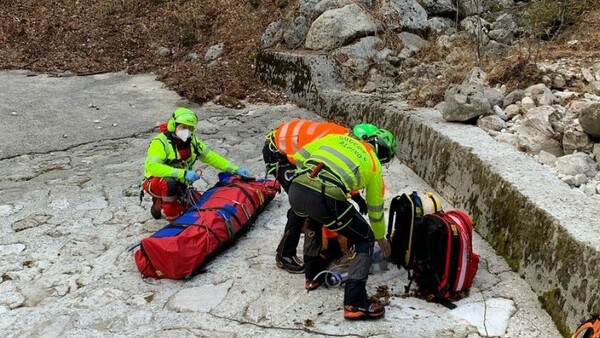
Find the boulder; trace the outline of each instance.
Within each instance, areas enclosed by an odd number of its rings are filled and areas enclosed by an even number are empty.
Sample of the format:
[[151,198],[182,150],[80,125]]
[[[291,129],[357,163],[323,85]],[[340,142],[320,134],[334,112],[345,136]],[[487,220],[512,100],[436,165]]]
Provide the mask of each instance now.
[[565,155],[558,158],[556,162],[556,168],[559,174],[566,175],[574,176],[582,174],[590,178],[594,177],[597,174],[596,165],[591,156],[583,153],[577,153],[573,154]]
[[481,45],[487,45],[490,40],[487,34],[490,29],[491,24],[483,18],[476,16],[470,16],[460,21],[461,28],[471,36],[476,37],[479,41]]
[[470,71],[465,78],[462,83],[464,85],[470,84],[482,86],[486,86],[487,84],[487,74],[485,71],[478,67],[474,67]]
[[384,19],[387,28],[398,31],[409,31],[417,33],[425,33],[428,27],[427,13],[423,7],[415,0],[384,0],[382,4],[381,9]]
[[491,29],[494,30],[505,30],[510,32],[513,33],[517,32],[519,27],[518,26],[513,15],[508,13],[504,13],[502,14],[496,18],[495,22],[491,25]]
[[580,115],[582,111],[583,111],[594,103],[594,102],[584,99],[578,99],[580,100],[575,100],[568,103],[566,107],[572,112],[577,115]]
[[570,126],[566,128],[563,134],[562,143],[565,154],[571,154],[575,152],[584,152],[589,153],[592,151],[594,144],[590,139],[588,135],[584,132],[575,126]]
[[428,25],[430,29],[439,33],[447,30],[456,26],[456,24],[453,20],[449,18],[438,17],[434,17],[429,19],[428,20]]
[[429,16],[455,17],[457,9],[453,1],[449,0],[418,0],[419,4],[424,8]]
[[269,24],[262,35],[260,40],[261,48],[269,48],[274,46],[282,41],[283,35],[283,21],[279,20]]
[[[593,144],[592,155],[596,162],[600,162],[600,143]],[[600,177],[595,178],[600,181]]]
[[489,116],[484,116],[479,119],[478,118],[477,125],[478,127],[487,131],[501,131],[501,130],[506,128],[506,123],[497,115],[487,115]]
[[522,113],[525,114],[531,109],[535,108],[536,106],[535,102],[534,101],[531,97],[527,96],[521,100],[520,105]]
[[581,111],[579,115],[579,122],[584,132],[597,139],[600,139],[600,103],[594,103],[589,106]]
[[291,21],[287,25],[283,33],[283,39],[287,47],[291,49],[295,49],[301,45],[307,34],[310,24],[309,20],[304,16],[301,15],[296,17]]
[[400,58],[407,58],[413,55],[429,44],[428,42],[419,36],[408,32],[400,32],[399,36],[403,43],[404,48],[401,51],[399,55]]
[[515,38],[513,32],[510,31],[505,29],[494,29],[488,32],[488,34],[489,38],[502,44],[509,45],[513,42]]
[[540,163],[546,165],[550,167],[555,167],[557,159],[558,158],[554,155],[544,151],[540,151],[540,153],[534,157]]
[[553,104],[554,100],[554,96],[549,88],[544,84],[540,83],[529,87],[525,91],[525,95],[530,95],[532,99],[533,99],[537,106],[545,106]]
[[497,142],[504,143],[512,146],[516,148],[517,148],[518,144],[517,136],[515,134],[507,133],[501,133],[494,137],[494,138]]
[[492,40],[490,40],[486,45],[484,49],[484,55],[489,58],[494,59],[496,59],[504,57],[508,55],[510,51],[510,47],[509,45]]
[[506,95],[503,101],[503,106],[505,109],[508,105],[516,103],[520,101],[526,96],[524,90],[518,89],[513,91]]
[[475,85],[451,85],[446,91],[444,96],[445,100],[444,110],[442,112],[443,118],[447,121],[467,121],[473,118],[484,115],[490,115],[493,113],[489,101],[485,95],[483,87]]
[[519,149],[533,155],[537,154],[543,150],[556,156],[563,156],[563,151],[560,143],[547,134],[539,131],[540,130],[524,125],[518,127],[516,131],[517,143]]
[[308,32],[305,43],[305,48],[316,50],[331,50],[344,45],[348,42],[356,38],[374,34],[377,30],[377,23],[369,14],[356,4],[352,4],[338,9],[328,10],[318,17],[312,24]]
[[550,114],[554,112],[554,108],[550,107],[538,107],[529,110],[520,125],[515,128],[515,133],[517,136],[518,146],[521,150],[534,155],[539,154],[542,150],[557,156],[562,156],[564,153],[561,145],[557,138],[551,125],[549,119]]
[[503,93],[500,89],[496,88],[484,87],[484,94],[490,103],[491,107],[496,106],[500,107],[502,104],[504,98],[504,94]]
[[506,115],[507,119],[511,119],[516,116],[520,114],[520,109],[519,105],[515,104],[511,104],[507,106],[506,106],[504,110],[504,111]]
[[554,105],[547,108],[550,112],[548,119],[553,130],[555,134],[559,134],[563,133],[568,126],[573,125],[573,121],[576,117],[563,107],[559,105]]
[[346,55],[351,58],[359,58],[366,59],[375,57],[384,45],[384,43],[379,37],[370,36],[359,39],[356,43],[336,49],[334,53],[336,55]]
[[483,3],[481,0],[460,0],[462,1],[458,1],[458,7],[459,15],[462,17],[466,17],[483,13],[484,12],[484,8]]
[[348,4],[346,1],[330,0],[300,0],[298,3],[298,13],[307,17],[313,20],[325,12],[325,11],[342,7]]
[[204,57],[205,61],[205,62],[210,63],[208,62],[214,61],[222,54],[224,47],[224,43],[220,43],[209,47],[209,48]]

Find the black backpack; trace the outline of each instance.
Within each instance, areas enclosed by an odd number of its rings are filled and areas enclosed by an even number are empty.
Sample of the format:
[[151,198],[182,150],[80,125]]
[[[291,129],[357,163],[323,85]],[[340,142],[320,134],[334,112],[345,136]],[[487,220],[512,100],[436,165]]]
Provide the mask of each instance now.
[[389,212],[387,237],[390,241],[391,251],[391,258],[399,267],[401,266],[408,270],[410,269],[414,261],[414,256],[415,227],[422,217],[426,214],[442,211],[441,203],[438,196],[429,192],[421,194],[414,191],[410,194],[404,194],[394,197],[391,202]]

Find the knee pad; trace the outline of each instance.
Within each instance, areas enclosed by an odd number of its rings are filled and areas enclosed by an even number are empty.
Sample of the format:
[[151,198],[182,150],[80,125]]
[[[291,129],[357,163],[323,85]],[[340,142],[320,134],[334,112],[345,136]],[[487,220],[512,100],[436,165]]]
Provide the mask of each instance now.
[[351,261],[349,270],[348,279],[351,280],[366,281],[368,277],[370,267],[372,262],[372,258],[369,254],[361,253],[357,253],[353,260]]
[[322,242],[322,234],[320,230],[310,229],[312,228],[307,228],[304,238],[304,255],[315,256],[319,256],[321,250]]
[[178,201],[177,200],[170,202],[168,202],[163,199],[163,211],[165,215],[165,217],[169,220],[171,220],[179,216],[184,213],[187,209],[187,206],[182,204]]

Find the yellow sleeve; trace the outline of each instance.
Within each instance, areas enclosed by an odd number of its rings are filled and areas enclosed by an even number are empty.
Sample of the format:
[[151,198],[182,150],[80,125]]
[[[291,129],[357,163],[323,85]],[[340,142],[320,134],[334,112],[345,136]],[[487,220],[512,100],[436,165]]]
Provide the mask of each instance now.
[[204,163],[205,163],[220,171],[225,171],[231,173],[235,173],[239,167],[231,163],[231,161],[214,151],[209,149],[206,144],[199,139],[200,138],[195,137],[194,143],[198,154],[198,159]]
[[386,228],[384,216],[384,207],[383,184],[384,186],[381,170],[377,171],[371,179],[366,188],[366,199],[368,210],[368,214],[372,229],[376,240],[383,239],[385,236]]

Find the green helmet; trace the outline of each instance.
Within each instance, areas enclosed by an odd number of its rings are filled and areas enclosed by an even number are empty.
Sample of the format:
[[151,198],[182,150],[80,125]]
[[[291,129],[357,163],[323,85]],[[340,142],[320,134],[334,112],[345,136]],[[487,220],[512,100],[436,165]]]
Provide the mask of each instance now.
[[359,139],[361,140],[365,140],[372,135],[377,131],[377,127],[375,125],[367,123],[362,123],[364,124],[359,124],[354,126],[353,131],[354,136]]
[[378,129],[373,135],[369,137],[367,141],[373,145],[379,159],[381,163],[387,163],[391,161],[395,155],[397,146],[396,140],[393,134],[389,131],[385,129]]
[[167,126],[169,131],[174,132],[177,124],[181,124],[189,126],[195,129],[197,126],[197,117],[194,111],[190,109],[181,107],[176,109],[172,116],[172,117],[169,121]]

